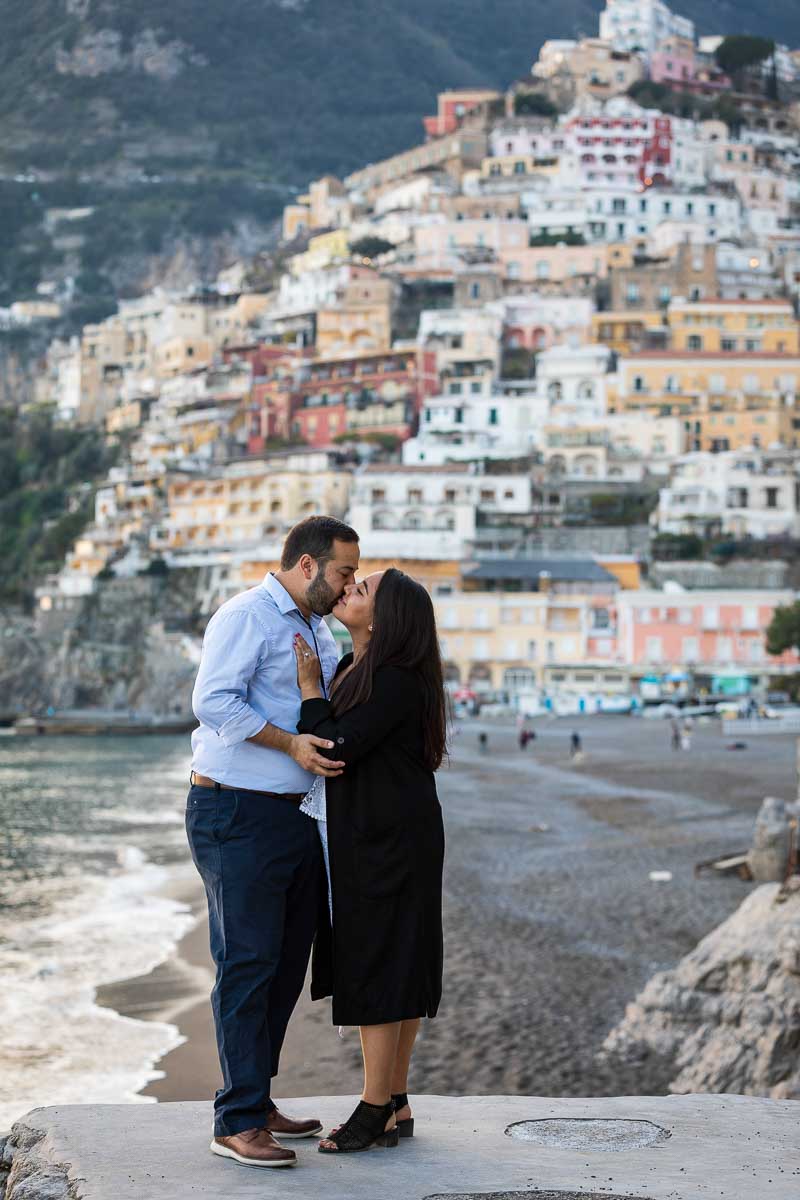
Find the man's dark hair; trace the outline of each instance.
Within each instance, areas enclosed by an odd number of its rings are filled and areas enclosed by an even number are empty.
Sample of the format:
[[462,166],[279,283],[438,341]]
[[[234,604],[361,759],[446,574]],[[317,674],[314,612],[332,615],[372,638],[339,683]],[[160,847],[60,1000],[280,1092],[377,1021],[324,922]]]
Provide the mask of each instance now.
[[287,571],[293,568],[304,553],[316,559],[322,567],[333,555],[333,544],[334,540],[352,543],[360,541],[358,535],[354,529],[335,518],[328,516],[312,516],[296,524],[289,532],[283,546],[281,560],[281,570]]

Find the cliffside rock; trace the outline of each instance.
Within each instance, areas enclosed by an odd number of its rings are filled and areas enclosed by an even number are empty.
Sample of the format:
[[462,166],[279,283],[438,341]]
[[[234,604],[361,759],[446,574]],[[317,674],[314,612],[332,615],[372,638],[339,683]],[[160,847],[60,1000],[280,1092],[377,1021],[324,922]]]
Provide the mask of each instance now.
[[77,1193],[71,1185],[66,1167],[51,1159],[46,1135],[42,1131],[30,1126],[23,1120],[15,1124],[4,1148],[4,1159],[10,1159],[10,1171],[5,1183],[4,1200],[77,1200]]
[[763,802],[756,820],[754,839],[747,862],[753,878],[757,882],[782,882],[786,875],[791,847],[792,836],[790,822],[800,818],[800,806],[786,804],[783,800],[768,796]]
[[674,1093],[706,1092],[743,1094],[783,1099],[800,1099],[800,889],[784,892],[774,883],[756,889],[727,921],[712,932],[672,970],[657,973],[627,1010],[623,1021],[607,1036],[602,1053],[635,1061],[656,1055],[671,1064],[676,1073],[669,1086]]

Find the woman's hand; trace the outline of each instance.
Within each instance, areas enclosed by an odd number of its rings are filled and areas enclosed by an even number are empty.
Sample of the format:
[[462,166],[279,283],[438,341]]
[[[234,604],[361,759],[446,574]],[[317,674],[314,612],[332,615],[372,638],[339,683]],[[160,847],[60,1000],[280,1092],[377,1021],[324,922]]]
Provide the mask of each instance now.
[[321,697],[320,677],[321,671],[319,659],[314,651],[299,633],[294,636],[294,647],[297,663],[297,679],[303,700]]

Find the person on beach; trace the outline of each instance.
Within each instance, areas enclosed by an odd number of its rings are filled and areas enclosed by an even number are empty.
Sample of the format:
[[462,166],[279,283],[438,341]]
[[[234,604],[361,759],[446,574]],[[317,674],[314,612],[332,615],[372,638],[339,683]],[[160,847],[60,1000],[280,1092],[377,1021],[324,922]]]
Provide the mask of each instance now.
[[314,648],[320,694],[326,695],[339,658],[334,639],[323,619],[352,585],[359,560],[358,536],[352,528],[333,518],[320,516],[301,521],[285,538],[280,569],[257,586],[225,602],[207,625],[192,706],[200,724],[192,736],[192,774],[185,818],[189,845],[207,894],[212,955],[217,967],[212,1003],[222,1077],[215,1099],[213,1153],[252,1167],[294,1166],[296,1154],[275,1139],[311,1137],[323,1130],[319,1120],[294,1120],[279,1111],[270,1095],[288,1022],[302,989],[324,894],[324,872],[315,824],[299,808],[316,775],[335,782],[345,765],[344,755],[329,755],[334,741],[310,730],[297,732],[301,703],[293,641],[298,632]]
[[344,763],[344,773],[316,780],[304,808],[317,818],[329,873],[330,923],[318,931],[312,963],[312,999],[332,996],[333,1025],[360,1027],[364,1072],[363,1097],[350,1117],[318,1144],[322,1153],[338,1154],[365,1150],[374,1145],[396,1146],[400,1136],[413,1136],[413,1118],[407,1095],[407,1073],[421,1018],[436,1016],[442,991],[442,880],[444,833],[434,774],[445,753],[446,701],[433,606],[426,589],[399,570],[389,569],[347,586],[332,612],[350,633],[354,651],[341,659],[328,696],[323,685],[317,653],[301,633],[295,639],[298,682],[302,697],[298,731],[334,743],[329,755]]

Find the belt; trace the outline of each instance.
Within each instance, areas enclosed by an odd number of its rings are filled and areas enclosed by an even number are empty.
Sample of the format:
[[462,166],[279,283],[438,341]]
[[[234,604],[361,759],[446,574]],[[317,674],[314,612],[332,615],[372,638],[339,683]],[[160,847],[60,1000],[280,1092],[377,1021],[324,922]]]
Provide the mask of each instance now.
[[243,788],[237,787],[233,788],[192,771],[190,775],[190,781],[193,786],[212,788],[218,791],[223,790],[231,790],[242,793],[263,796],[285,800],[297,805],[303,801],[306,793],[278,793],[264,790]]

